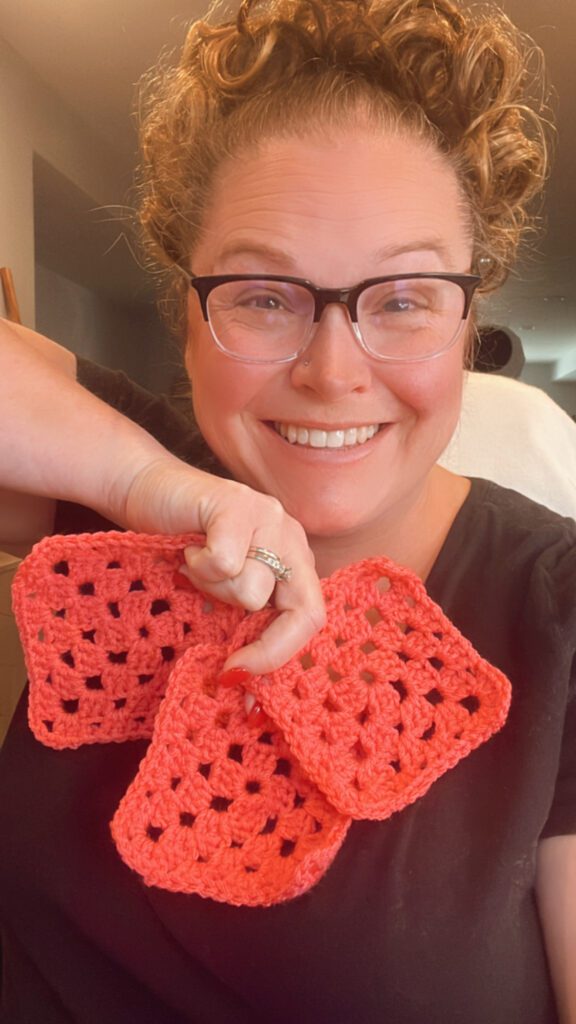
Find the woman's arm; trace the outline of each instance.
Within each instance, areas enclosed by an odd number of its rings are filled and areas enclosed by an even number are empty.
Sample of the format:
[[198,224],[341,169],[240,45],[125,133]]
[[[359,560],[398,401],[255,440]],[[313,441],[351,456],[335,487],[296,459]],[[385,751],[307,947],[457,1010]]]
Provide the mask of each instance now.
[[[187,574],[202,591],[252,611],[272,600],[281,613],[256,643],[234,654],[227,666],[242,665],[257,673],[268,672],[287,661],[326,621],[319,581],[314,568],[314,560],[301,526],[286,514],[278,501],[233,481],[225,480],[184,464],[144,430],[80,386],[75,379],[75,359],[69,352],[6,322],[0,328],[0,485],[10,492],[33,496],[32,503],[39,509],[37,499],[63,499],[91,507],[120,526],[147,533],[206,533],[206,547],[186,551]],[[293,569],[293,581],[276,587],[270,568],[246,557],[249,547],[268,547]],[[7,499],[5,506],[9,520],[3,534],[12,529],[12,541],[24,543],[39,526],[29,515],[27,523]]]
[[539,845],[537,867],[536,893],[552,980],[554,986],[561,1024],[576,1024],[576,835],[563,835],[546,838]]

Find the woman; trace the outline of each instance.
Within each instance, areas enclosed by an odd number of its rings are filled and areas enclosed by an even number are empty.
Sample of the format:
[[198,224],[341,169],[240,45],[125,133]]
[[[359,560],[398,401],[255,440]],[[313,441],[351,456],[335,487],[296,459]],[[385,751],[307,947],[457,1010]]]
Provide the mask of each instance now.
[[[312,558],[320,578],[372,556],[385,555],[426,581],[427,591],[480,653],[512,680],[512,703],[505,728],[436,782],[422,798],[384,821],[355,821],[328,873],[302,896],[271,907],[240,907],[142,885],[110,843],[108,824],[146,749],[144,741],[57,752],[35,743],[18,714],[3,752],[4,881],[2,899],[6,936],[5,1020],[291,1021],[568,1022],[576,1016],[575,972],[574,687],[570,675],[576,632],[573,585],[574,525],[495,485],[455,477],[435,465],[458,420],[463,365],[472,342],[472,295],[503,281],[526,221],[526,205],[541,183],[544,166],[538,117],[527,113],[522,92],[524,58],[510,25],[495,13],[477,20],[448,0],[384,0],[380,3],[303,1],[272,6],[243,3],[236,23],[192,28],[180,64],[152,91],[143,130],[142,220],[152,252],[172,272],[172,303],[187,323],[186,359],[198,427],[215,457],[235,480],[222,482],[185,469],[132,427],[111,471],[101,466],[118,441],[111,418],[97,409],[103,438],[77,481],[42,482],[26,468],[6,473],[6,485],[75,498],[139,530],[207,530],[207,548],[187,554],[188,574],[201,589],[249,609],[262,608],[272,595],[279,614],[263,643],[235,651],[225,667],[246,668],[243,678],[276,666],[324,623]],[[77,436],[55,460],[81,448]],[[62,392],[82,401],[72,382]],[[296,593],[307,603],[298,618]]]

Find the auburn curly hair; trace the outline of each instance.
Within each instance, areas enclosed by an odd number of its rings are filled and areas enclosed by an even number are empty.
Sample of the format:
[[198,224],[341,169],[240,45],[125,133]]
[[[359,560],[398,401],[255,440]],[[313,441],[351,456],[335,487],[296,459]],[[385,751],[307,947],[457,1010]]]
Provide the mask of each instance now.
[[547,172],[547,124],[541,53],[497,8],[482,6],[467,9],[455,0],[243,0],[235,19],[218,24],[209,18],[191,25],[178,65],[156,69],[146,80],[142,96],[140,196],[140,220],[145,248],[152,263],[166,270],[170,284],[165,307],[174,325],[182,324],[187,286],[173,264],[185,264],[199,236],[214,174],[223,160],[268,138],[292,134],[305,135],[310,124],[327,129],[358,123],[359,116],[370,126],[405,129],[434,144],[455,169],[469,215],[474,245],[474,264],[483,276],[482,290],[491,291],[505,280],[522,240],[535,224],[531,202],[541,190]]

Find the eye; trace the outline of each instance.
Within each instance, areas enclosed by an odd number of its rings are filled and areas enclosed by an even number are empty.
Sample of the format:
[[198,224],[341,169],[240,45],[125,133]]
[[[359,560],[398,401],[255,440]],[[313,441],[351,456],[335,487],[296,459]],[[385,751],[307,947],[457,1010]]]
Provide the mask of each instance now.
[[289,306],[285,298],[277,293],[270,291],[260,291],[256,292],[250,292],[237,296],[234,304],[244,307],[270,311],[288,310]]

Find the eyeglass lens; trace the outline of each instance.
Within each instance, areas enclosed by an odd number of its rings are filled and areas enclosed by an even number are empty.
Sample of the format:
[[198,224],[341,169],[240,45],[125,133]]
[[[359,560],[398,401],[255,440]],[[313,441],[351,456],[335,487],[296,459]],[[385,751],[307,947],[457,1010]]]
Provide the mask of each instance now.
[[[374,356],[382,358],[417,359],[433,355],[449,347],[461,329],[465,300],[464,292],[456,282],[433,278],[417,278],[377,283],[365,289],[360,295],[357,308],[358,326],[364,345]],[[308,341],[313,324],[315,304],[313,295],[303,286],[289,282],[252,279],[228,282],[219,285],[211,291],[208,300],[208,313],[211,330],[220,347],[238,358],[264,362],[288,359],[296,355]]]

